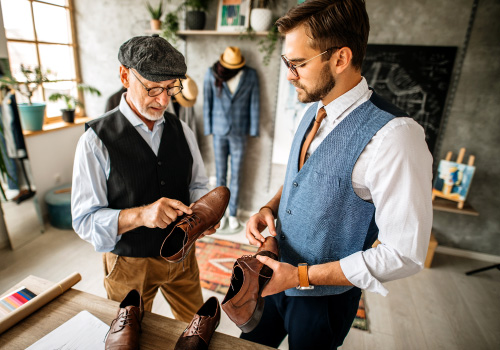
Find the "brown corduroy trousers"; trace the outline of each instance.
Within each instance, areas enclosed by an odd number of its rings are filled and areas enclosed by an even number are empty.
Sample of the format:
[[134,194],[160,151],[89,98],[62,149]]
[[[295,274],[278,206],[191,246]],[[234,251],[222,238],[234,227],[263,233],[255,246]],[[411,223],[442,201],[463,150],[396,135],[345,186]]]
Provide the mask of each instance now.
[[189,323],[194,315],[203,304],[199,275],[199,270],[195,254],[195,249],[192,249],[183,263],[170,263],[160,257],[139,258],[119,256],[109,252],[103,254],[104,270],[105,274],[104,285],[109,299],[121,302],[131,289],[137,289],[143,298],[144,310],[151,311],[154,298],[159,289],[169,304],[175,318]]

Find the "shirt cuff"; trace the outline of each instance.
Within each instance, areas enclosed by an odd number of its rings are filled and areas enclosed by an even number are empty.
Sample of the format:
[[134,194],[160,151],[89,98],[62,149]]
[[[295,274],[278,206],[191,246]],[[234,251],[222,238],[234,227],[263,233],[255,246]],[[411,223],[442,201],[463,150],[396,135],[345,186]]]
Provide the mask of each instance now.
[[113,250],[115,246],[121,239],[121,235],[118,235],[118,220],[121,210],[103,208],[94,213],[93,224],[93,241],[96,252],[108,252]]
[[376,279],[372,275],[368,269],[364,260],[363,256],[363,252],[360,251],[355,253],[340,260],[340,265],[343,272],[346,278],[354,285],[359,288],[372,292],[378,293],[384,296],[388,295],[388,290]]

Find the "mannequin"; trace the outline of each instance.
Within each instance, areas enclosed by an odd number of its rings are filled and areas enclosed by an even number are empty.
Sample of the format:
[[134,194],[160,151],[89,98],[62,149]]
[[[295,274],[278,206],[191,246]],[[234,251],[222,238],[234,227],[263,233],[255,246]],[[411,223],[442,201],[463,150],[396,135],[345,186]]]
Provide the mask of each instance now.
[[[204,135],[213,135],[216,169],[217,186],[225,186],[227,181],[227,164],[229,156],[231,160],[231,179],[229,187],[231,192],[231,198],[229,204],[229,229],[234,230],[239,229],[241,225],[237,218],[237,208],[239,196],[240,172],[244,156],[248,136],[257,137],[259,132],[260,96],[259,81],[255,70],[245,65],[245,60],[238,47],[227,47],[219,59],[206,73],[204,83],[204,103],[203,107],[204,119]],[[221,222],[221,229],[226,223],[226,215]]]

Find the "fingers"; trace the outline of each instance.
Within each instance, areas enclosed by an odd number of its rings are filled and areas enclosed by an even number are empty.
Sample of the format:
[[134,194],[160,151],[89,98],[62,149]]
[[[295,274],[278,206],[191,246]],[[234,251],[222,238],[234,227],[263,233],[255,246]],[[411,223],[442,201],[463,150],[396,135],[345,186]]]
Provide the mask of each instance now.
[[255,257],[262,263],[266,265],[274,271],[279,265],[279,262],[266,256],[258,255]]
[[264,237],[260,234],[261,230],[259,230],[259,212],[251,217],[247,223],[246,228],[246,237],[248,240],[250,244],[255,245],[260,247],[262,242],[264,241]]
[[276,236],[277,232],[276,234],[275,222],[274,217],[271,215],[266,215],[265,218],[266,223],[269,229],[269,231],[272,236]]
[[163,197],[151,204],[143,208],[142,216],[144,220],[144,226],[152,228],[158,227],[163,229],[176,220],[180,216],[186,214],[191,214],[192,210],[180,201]]
[[165,199],[165,204],[166,204],[170,207],[188,215],[193,213],[192,212],[191,207],[194,203],[192,203],[190,207],[187,206],[182,203],[181,201],[173,199],[165,198],[161,198],[164,199]]

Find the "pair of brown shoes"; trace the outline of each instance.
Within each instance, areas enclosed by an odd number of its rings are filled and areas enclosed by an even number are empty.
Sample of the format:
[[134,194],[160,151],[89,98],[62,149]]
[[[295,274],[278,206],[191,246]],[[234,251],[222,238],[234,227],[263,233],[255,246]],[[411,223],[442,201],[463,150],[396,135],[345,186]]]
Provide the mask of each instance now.
[[193,247],[196,240],[200,237],[203,232],[214,227],[222,218],[229,202],[230,192],[228,188],[224,186],[219,186],[202,197],[191,207],[193,213],[189,215],[183,215],[178,218],[174,227],[170,233],[165,239],[160,250],[160,256],[170,262],[182,262]]
[[144,312],[142,298],[140,294],[137,290],[131,290],[120,304],[117,316],[112,322],[105,339],[105,350],[135,350],[139,349],[139,342],[141,330],[141,324]]
[[235,261],[233,268],[233,273],[231,279],[231,285],[222,303],[222,308],[231,320],[245,333],[252,331],[257,326],[261,319],[264,307],[264,300],[261,295],[262,291],[272,277],[273,270],[259,261],[255,256],[260,255],[267,256],[275,260],[279,260],[278,244],[276,238],[269,236],[254,256],[243,256]]
[[[112,322],[105,340],[105,350],[138,350],[140,341],[141,325],[144,312],[142,299],[138,290],[131,290],[120,304],[117,316]],[[220,321],[220,306],[218,300],[214,297],[210,297],[194,316],[191,322],[184,331],[177,343],[174,350],[207,350],[212,336]]]

